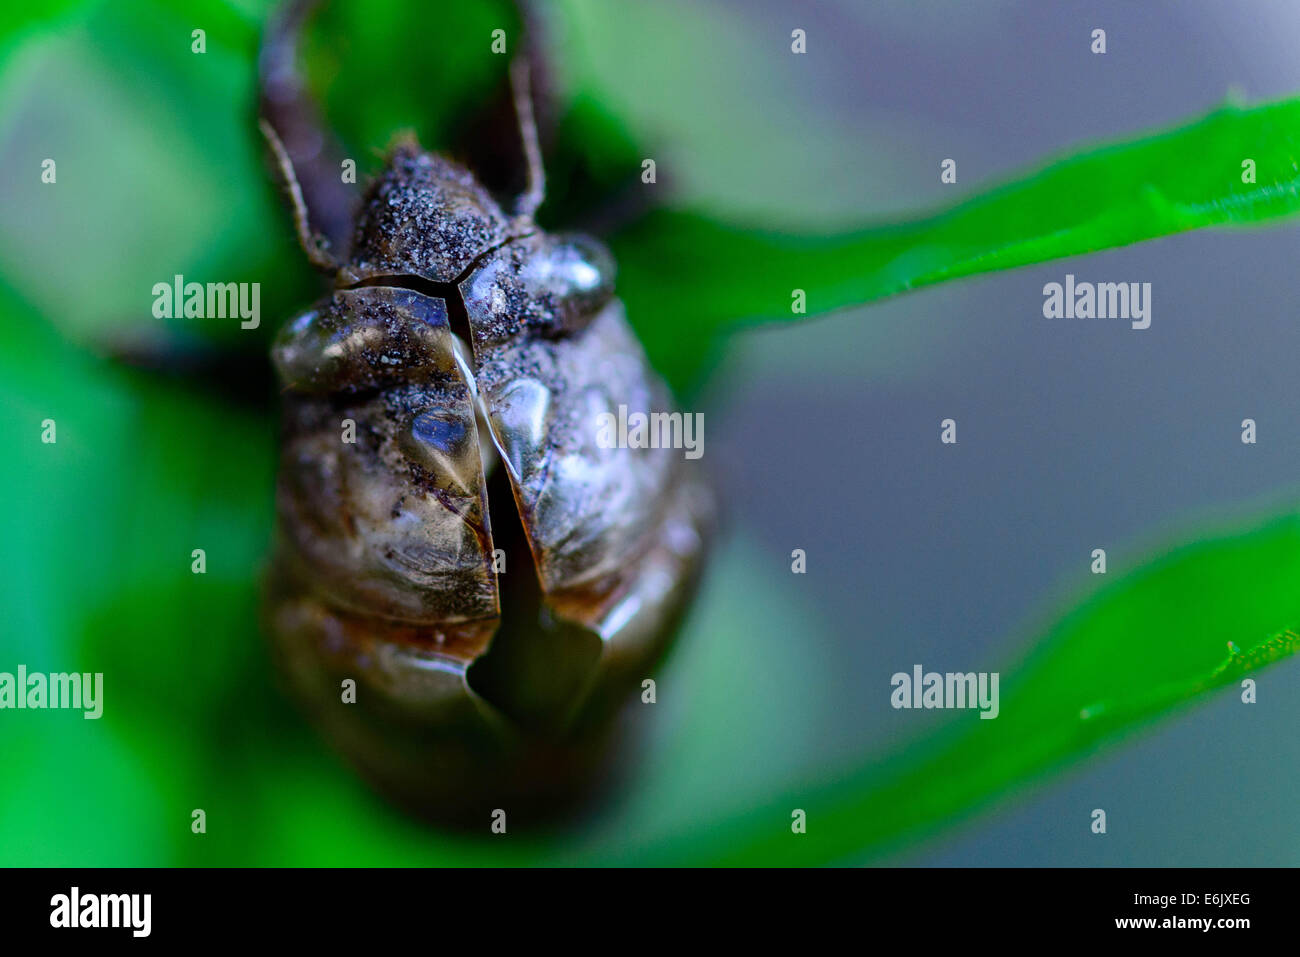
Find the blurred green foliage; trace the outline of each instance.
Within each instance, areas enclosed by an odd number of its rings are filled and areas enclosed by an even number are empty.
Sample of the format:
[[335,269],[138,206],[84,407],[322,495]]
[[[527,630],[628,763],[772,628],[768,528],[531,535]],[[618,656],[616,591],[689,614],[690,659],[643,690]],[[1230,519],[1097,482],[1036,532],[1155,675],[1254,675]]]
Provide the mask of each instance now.
[[[651,344],[692,331],[697,337],[746,325],[802,319],[791,311],[791,290],[801,288],[807,293],[807,314],[817,315],[945,281],[1103,249],[1206,226],[1255,224],[1294,214],[1300,207],[1300,100],[1290,99],[1250,109],[1231,104],[1180,128],[1067,156],[929,217],[834,235],[805,235],[743,228],[688,211],[660,210],[620,236],[614,247],[622,269],[621,294],[636,301],[642,288],[679,305],[670,323],[641,330]],[[1243,182],[1243,156],[1255,161],[1251,182]]]
[[[1280,635],[1300,621],[1300,517],[1291,515],[1175,549],[1096,593],[1027,646],[1022,660],[1004,663],[999,717],[985,721],[972,712],[925,741],[913,742],[890,758],[846,770],[821,788],[789,793],[710,833],[692,835],[690,842],[653,849],[650,859],[755,865],[778,858],[787,863],[820,863],[842,857],[850,846],[878,854],[943,825],[949,825],[1006,790],[1065,764],[1189,701],[1257,670],[1253,655],[1268,663],[1295,651],[1294,635]],[[772,828],[772,821],[788,819],[790,807],[802,807],[818,825],[796,842]]]
[[[0,860],[7,864],[396,864],[639,861],[828,862],[928,830],[1210,688],[1231,639],[1248,650],[1299,619],[1300,532],[1292,519],[1177,552],[1099,594],[1033,644],[996,722],[958,719],[936,737],[842,772],[797,767],[797,739],[815,725],[815,691],[807,689],[805,710],[772,711],[784,688],[817,689],[824,664],[761,646],[760,620],[792,630],[816,628],[816,617],[731,547],[724,548],[675,667],[682,704],[632,796],[581,834],[498,845],[431,832],[391,812],[331,757],[276,692],[258,629],[259,578],[271,526],[275,423],[191,386],[149,378],[95,356],[120,345],[225,347],[241,334],[235,326],[188,328],[150,315],[151,286],[176,274],[262,283],[263,336],[317,293],[263,169],[254,121],[254,63],[265,2],[66,2],[29,5],[0,27],[0,204],[0,316],[6,343],[0,362],[7,456],[0,483],[10,513],[4,540],[4,667],[105,672],[105,718],[89,722],[76,713],[6,712],[0,725],[7,775],[0,797]],[[799,236],[727,224],[701,208],[659,210],[611,237],[622,267],[620,291],[655,363],[681,389],[699,381],[726,330],[747,321],[788,318],[792,288],[806,289],[812,314],[930,283],[1219,223],[1252,223],[1295,211],[1298,105],[1291,101],[1251,110],[1228,108],[1181,129],[1065,159],[937,215],[837,236]],[[331,6],[310,34],[306,64],[344,141],[371,171],[394,130],[414,126],[428,147],[453,149],[456,129],[504,69],[486,43],[491,28],[515,29],[515,10],[505,2],[435,5],[385,1]],[[607,101],[599,70],[575,54],[563,77],[548,216],[591,208],[636,183],[643,149]],[[786,756],[758,769],[734,745],[742,738],[787,743]],[[562,37],[601,21],[586,1],[558,3]],[[818,823],[797,841],[789,835],[789,806],[804,806]],[[699,782],[720,767],[732,767],[730,795],[709,794]],[[839,783],[780,797],[797,774]],[[38,185],[43,158],[58,158],[58,188]],[[207,810],[209,835],[190,835],[191,808]],[[1259,184],[1241,183],[1240,157],[1257,159]],[[58,444],[37,442],[42,419],[58,421]],[[208,574],[190,574],[191,549],[207,549]],[[207,30],[207,54],[190,53],[190,31]],[[789,664],[776,679],[758,663],[781,658]]]

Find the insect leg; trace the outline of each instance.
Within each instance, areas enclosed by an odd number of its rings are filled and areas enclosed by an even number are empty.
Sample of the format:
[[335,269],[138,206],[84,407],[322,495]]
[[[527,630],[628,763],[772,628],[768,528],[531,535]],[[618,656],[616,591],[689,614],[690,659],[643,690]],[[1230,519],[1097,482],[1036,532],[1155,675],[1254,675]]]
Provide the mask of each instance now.
[[[268,125],[275,137],[267,136],[284,181],[296,184],[294,215],[325,239],[337,257],[345,259],[351,236],[356,190],[344,183],[341,173],[341,153],[332,134],[324,127],[319,107],[310,96],[298,68],[297,57],[302,27],[318,5],[318,0],[291,0],[274,13],[259,55],[259,111],[265,135]],[[313,246],[303,245],[314,264],[323,269]]]
[[304,252],[315,267],[327,273],[336,273],[341,266],[329,249],[328,240],[312,229],[306,203],[290,156],[272,125],[264,118],[258,123],[276,161],[280,176],[289,198],[299,242]]
[[526,56],[520,55],[511,65],[511,81],[515,110],[519,126],[521,141],[527,166],[527,187],[517,200],[515,210],[517,216],[531,218],[545,197],[545,177],[530,87],[530,62]]

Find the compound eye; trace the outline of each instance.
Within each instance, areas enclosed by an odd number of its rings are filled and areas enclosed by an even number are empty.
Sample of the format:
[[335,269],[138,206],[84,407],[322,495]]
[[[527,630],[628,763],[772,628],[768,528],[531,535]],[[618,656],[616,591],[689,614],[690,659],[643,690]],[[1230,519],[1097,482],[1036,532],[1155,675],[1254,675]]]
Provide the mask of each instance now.
[[546,253],[535,258],[529,265],[528,283],[539,291],[550,306],[550,319],[557,332],[575,332],[585,327],[614,296],[615,265],[612,256],[600,242],[583,234],[554,236]]
[[600,242],[578,234],[554,236],[539,233],[525,236],[497,250],[460,284],[476,355],[491,345],[508,341],[522,334],[550,339],[581,333],[613,298],[615,266],[612,258]]

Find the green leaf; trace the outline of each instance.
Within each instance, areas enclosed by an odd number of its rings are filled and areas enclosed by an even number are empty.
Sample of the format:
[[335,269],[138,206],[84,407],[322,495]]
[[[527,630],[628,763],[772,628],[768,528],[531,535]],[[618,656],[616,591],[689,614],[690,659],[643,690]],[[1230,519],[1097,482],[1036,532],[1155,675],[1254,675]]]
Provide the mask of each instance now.
[[[103,717],[23,712],[0,724],[0,752],[20,754],[10,777],[23,813],[0,813],[0,844],[9,859],[15,830],[37,828],[28,859],[40,864],[166,862],[166,849],[188,838],[189,811],[232,790],[234,739],[272,740],[293,726],[263,672],[257,628],[257,574],[270,534],[274,426],[200,395],[144,381],[68,345],[0,285],[0,321],[9,347],[0,358],[0,397],[8,411],[0,433],[9,452],[0,475],[0,493],[12,506],[1,551],[9,574],[5,586],[7,671],[18,661],[35,670],[103,673]],[[206,549],[207,575],[191,573],[194,548]],[[55,423],[54,443],[42,442],[43,421]]]
[[[232,322],[178,323],[153,317],[153,285],[181,274],[191,279],[262,283],[263,333],[310,300],[314,285],[263,167],[255,122],[255,59],[261,24],[226,1],[197,0],[183,10],[162,2],[86,4],[77,18],[25,35],[20,50],[0,67],[0,162],[14,173],[0,181],[0,272],[11,287],[74,340],[94,345],[157,342],[197,334],[231,342],[248,335]],[[206,53],[192,53],[191,30],[206,29]],[[42,164],[48,158],[57,162],[57,183],[41,182]]]
[[514,50],[519,38],[516,10],[508,0],[479,0],[461,4],[363,3],[329,3],[322,5],[305,31],[303,59],[310,88],[319,92],[328,118],[340,138],[355,150],[359,169],[375,171],[378,159],[397,131],[415,129],[424,147],[446,153],[452,147],[457,127],[467,121],[475,107],[481,107],[504,74],[508,57],[492,53],[492,30],[506,30],[508,53]]
[[[834,783],[793,791],[738,818],[691,830],[672,841],[631,854],[636,861],[744,865],[833,863],[861,852],[876,855],[943,825],[950,825],[1002,794],[1082,756],[1153,719],[1300,649],[1300,635],[1291,630],[1300,619],[1300,516],[1290,515],[1235,534],[1187,545],[1152,562],[1083,603],[1001,671],[1000,714],[989,721],[968,710],[933,736],[909,745],[892,758],[872,762],[832,779]],[[807,811],[807,834],[793,835],[790,826],[792,808]]]
[[[1207,226],[1255,224],[1295,213],[1300,206],[1300,99],[1289,99],[1249,109],[1227,104],[1202,119],[1172,131],[1116,143],[1062,159],[934,215],[904,223],[832,235],[792,235],[720,223],[694,212],[662,210],[615,238],[613,249],[620,265],[619,288],[652,359],[681,382],[693,369],[680,361],[682,341],[707,344],[711,337],[746,326],[803,318],[792,312],[792,291],[805,290],[809,317],[940,282],[1089,252]],[[1255,161],[1257,182],[1243,183],[1243,160]]]
[[[554,860],[572,841],[494,847],[427,831],[387,808],[330,754],[274,689],[258,629],[258,574],[271,536],[274,426],[205,396],[133,377],[69,346],[49,324],[73,340],[98,341],[103,331],[175,329],[150,317],[151,284],[177,274],[265,284],[266,330],[311,298],[312,282],[262,168],[252,115],[254,58],[266,3],[198,0],[181,12],[158,0],[38,5],[0,29],[0,154],[16,174],[0,187],[0,313],[8,345],[0,360],[6,458],[0,490],[10,507],[4,542],[7,653],[34,669],[105,671],[110,704],[101,722],[71,714],[14,716],[0,727],[0,750],[14,759],[0,803],[0,847],[7,863],[431,863]],[[755,647],[756,621],[781,620],[785,633],[816,630],[735,554],[722,577],[731,583],[685,648],[694,686],[687,720],[639,791],[640,808],[614,810],[592,855],[628,854],[629,834],[652,841],[635,853],[657,860],[829,861],[856,847],[874,854],[958,816],[1294,648],[1300,536],[1291,518],[1238,537],[1194,546],[1111,588],[1065,619],[1008,679],[999,720],[964,722],[900,755],[701,834],[691,824],[703,800],[746,805],[790,769],[745,768],[766,782],[728,773],[726,795],[710,794],[703,769],[747,760],[733,748],[738,734],[786,735],[789,750],[816,733],[810,705],[781,712],[743,694],[721,699],[716,688],[751,687],[786,649]],[[787,317],[792,288],[807,289],[811,314],[943,280],[1218,223],[1253,223],[1294,212],[1296,104],[1294,100],[1248,111],[1229,107],[1186,129],[1081,156],[927,219],[830,238],[748,232],[689,213],[660,212],[614,241],[623,266],[620,287],[655,359],[677,383],[691,378],[724,328]],[[346,140],[358,150],[381,145],[396,126],[418,125],[428,145],[442,147],[503,63],[489,56],[485,29],[514,23],[503,2],[413,13],[413,4],[332,4],[306,59]],[[578,92],[552,159],[553,211],[585,209],[591,181],[613,193],[641,154],[606,100]],[[823,662],[806,660],[781,672],[791,687],[818,689]],[[188,829],[190,809],[204,806],[221,839],[196,839]],[[814,825],[798,840],[788,832],[789,806],[806,807]],[[58,157],[58,188],[38,182],[43,158]],[[188,34],[197,23],[207,29],[208,53],[193,55]],[[208,575],[189,573],[191,548],[207,548]],[[1260,184],[1240,184],[1241,159],[1256,160]],[[59,421],[57,445],[38,441],[44,417]]]

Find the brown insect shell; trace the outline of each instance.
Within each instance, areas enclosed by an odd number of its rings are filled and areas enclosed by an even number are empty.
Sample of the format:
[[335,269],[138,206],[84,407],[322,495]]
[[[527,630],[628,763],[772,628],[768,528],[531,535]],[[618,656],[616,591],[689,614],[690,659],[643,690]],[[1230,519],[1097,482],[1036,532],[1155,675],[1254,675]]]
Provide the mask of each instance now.
[[274,351],[275,364],[287,387],[278,495],[283,557],[304,581],[342,611],[380,621],[427,629],[426,642],[448,657],[468,661],[481,652],[499,611],[485,486],[471,389],[459,369],[445,302],[410,290],[385,286],[336,291],[327,302],[287,326]]
[[532,225],[510,220],[468,170],[442,157],[422,150],[414,141],[399,142],[390,154],[386,170],[369,187],[358,218],[351,250],[351,261],[339,273],[340,286],[384,276],[416,276],[435,283],[452,283],[461,277],[477,257],[530,229]]
[[[705,484],[674,449],[603,448],[597,441],[597,416],[668,409],[668,394],[648,363],[613,292],[613,262],[594,239],[545,235],[527,221],[509,220],[467,171],[406,143],[367,193],[349,263],[340,269],[335,294],[283,330],[272,354],[286,391],[270,625],[283,670],[337,743],[383,788],[417,807],[460,805],[483,790],[545,791],[528,764],[543,760],[561,781],[568,762],[589,769],[587,750],[517,750],[518,731],[498,708],[522,721],[524,712],[480,699],[465,682],[468,665],[482,655],[499,626],[500,603],[478,422],[484,424],[505,468],[547,606],[556,622],[591,633],[604,647],[594,672],[563,690],[575,699],[547,705],[594,728],[661,654],[698,578],[713,507]],[[340,681],[358,679],[358,708],[338,706]],[[544,620],[512,623],[513,634],[553,631]]]

